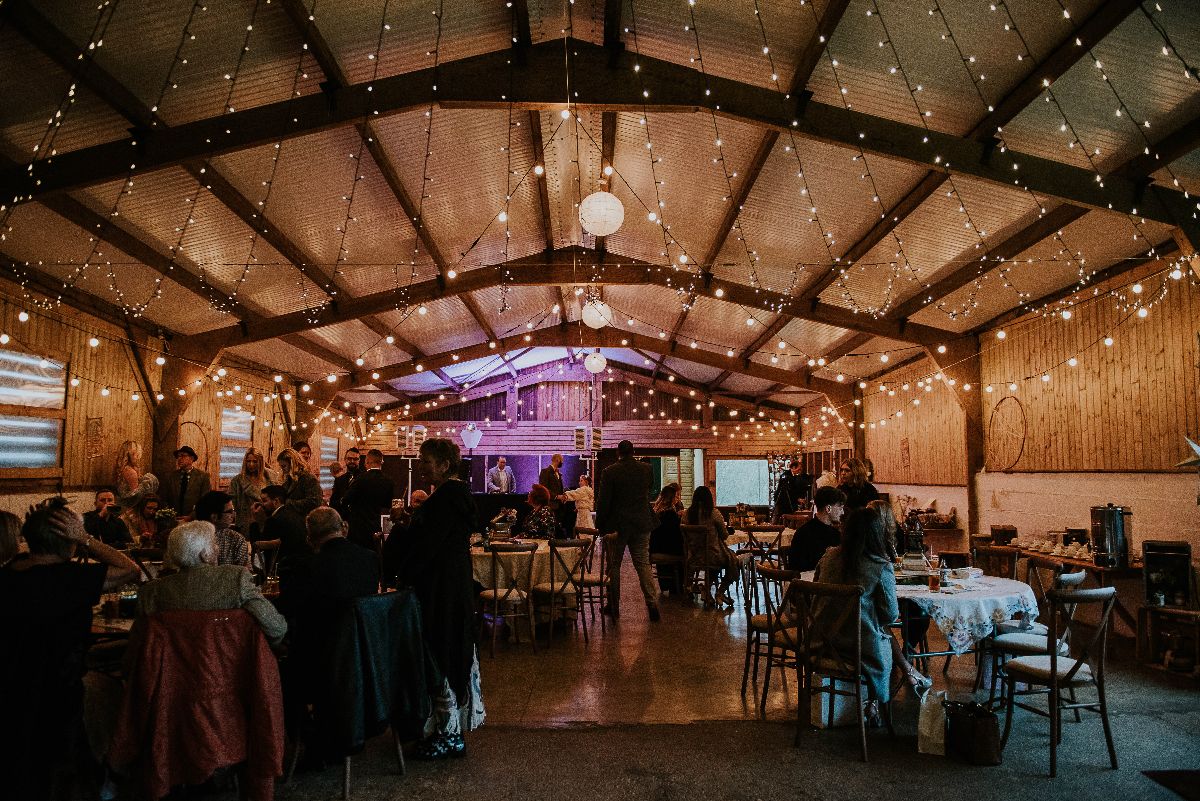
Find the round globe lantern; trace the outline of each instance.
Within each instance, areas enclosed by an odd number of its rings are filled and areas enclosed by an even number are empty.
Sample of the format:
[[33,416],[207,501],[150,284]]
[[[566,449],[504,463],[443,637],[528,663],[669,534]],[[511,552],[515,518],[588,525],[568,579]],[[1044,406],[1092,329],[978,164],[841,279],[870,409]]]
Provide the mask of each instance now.
[[617,231],[623,222],[624,214],[623,204],[616,196],[608,192],[594,192],[580,203],[579,216],[581,225],[589,233],[598,237],[608,236]]

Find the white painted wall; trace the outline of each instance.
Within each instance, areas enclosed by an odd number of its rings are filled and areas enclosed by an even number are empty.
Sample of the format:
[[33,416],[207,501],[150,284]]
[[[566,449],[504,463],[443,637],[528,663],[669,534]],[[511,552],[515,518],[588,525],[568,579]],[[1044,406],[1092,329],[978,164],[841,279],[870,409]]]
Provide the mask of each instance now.
[[[981,517],[979,531],[986,534],[992,525],[1013,525],[1022,533],[1039,533],[1071,527],[1089,527],[1091,507],[1111,502],[1132,508],[1131,553],[1140,553],[1140,543],[1146,539],[1184,540],[1191,543],[1194,555],[1200,558],[1200,508],[1197,504],[1200,482],[1196,474],[1140,473],[980,473],[976,483]],[[878,489],[895,497],[902,494],[915,496],[923,504],[933,499],[940,514],[956,507],[962,527],[966,529],[967,487],[877,484]]]

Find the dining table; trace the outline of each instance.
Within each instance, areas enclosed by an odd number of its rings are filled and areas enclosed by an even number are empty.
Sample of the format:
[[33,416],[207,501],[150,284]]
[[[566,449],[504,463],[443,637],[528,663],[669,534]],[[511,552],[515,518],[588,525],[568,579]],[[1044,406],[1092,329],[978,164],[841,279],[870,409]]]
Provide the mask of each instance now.
[[[492,553],[481,545],[477,545],[470,548],[473,579],[486,589],[494,589],[492,574]],[[539,547],[532,554],[533,563],[531,584],[535,585],[550,582],[551,553],[548,540],[527,540],[526,544],[536,542]],[[522,577],[525,560],[531,557],[530,553],[515,552],[499,554],[497,583],[506,586],[512,582],[514,574]],[[579,549],[560,551],[565,564],[573,570],[578,567],[578,562],[582,554]],[[517,588],[526,592],[531,588],[522,580],[517,582]],[[557,580],[562,567],[557,567],[555,572]],[[521,540],[512,540],[519,545]]]
[[[985,575],[968,579],[949,579],[937,591],[929,590],[925,573],[908,574],[902,571],[897,574],[896,598],[909,601],[926,613],[946,638],[948,651],[927,653],[921,656],[961,655],[975,650],[979,643],[994,632],[996,624],[1019,616],[1023,621],[1032,622],[1039,613],[1036,595],[1029,584],[1017,580]],[[921,583],[905,583],[918,579]]]

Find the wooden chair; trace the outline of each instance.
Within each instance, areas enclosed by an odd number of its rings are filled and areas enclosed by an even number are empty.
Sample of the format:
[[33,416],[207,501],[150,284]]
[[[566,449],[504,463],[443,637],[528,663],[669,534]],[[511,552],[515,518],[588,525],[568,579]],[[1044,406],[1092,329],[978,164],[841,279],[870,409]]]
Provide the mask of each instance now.
[[712,594],[713,579],[717,571],[725,569],[727,565],[710,563],[709,556],[711,545],[710,539],[715,541],[716,535],[711,525],[696,525],[682,524],[681,529],[684,546],[684,560],[683,565],[684,587],[689,599],[698,594],[702,596],[705,609],[712,608],[715,604]]
[[1019,553],[1016,548],[977,545],[972,556],[972,561],[975,566],[983,570],[986,575],[1007,578],[1015,578],[1017,574],[1017,564]]
[[[1105,659],[1108,625],[1116,600],[1116,589],[1112,587],[1085,590],[1073,589],[1051,590],[1048,594],[1052,607],[1044,654],[1018,657],[1010,660],[1004,666],[1007,695],[1006,717],[1001,748],[1008,742],[1015,706],[1050,717],[1050,776],[1055,778],[1057,770],[1057,750],[1062,738],[1062,711],[1071,710],[1077,716],[1081,710],[1099,713],[1112,769],[1116,770],[1118,765],[1108,714],[1105,692]],[[1081,606],[1100,606],[1095,632],[1074,658],[1060,653],[1059,644],[1067,642]],[[1021,695],[1045,694],[1048,698],[1048,710],[1017,703],[1016,683],[1030,685]],[[1096,701],[1079,703],[1076,699],[1075,690],[1089,687],[1096,689]],[[1069,700],[1063,700],[1063,689],[1069,690]]]
[[757,684],[760,658],[763,654],[766,643],[764,636],[768,635],[772,621],[762,608],[764,604],[758,590],[758,577],[755,563],[752,559],[746,570],[746,579],[743,583],[743,611],[745,616],[746,634],[746,644],[741,691],[744,698],[752,672],[753,681]]
[[[619,569],[617,549],[618,534],[613,531],[601,537],[593,537],[593,545],[589,554],[585,571],[581,577],[582,603],[593,621],[599,609],[602,633],[606,631],[605,616],[602,611],[609,601],[609,589],[611,585],[611,570]],[[581,528],[576,531],[586,531]],[[600,543],[598,548],[595,543]]]
[[787,588],[791,581],[799,576],[798,572],[777,568],[762,560],[754,566],[765,611],[765,618],[760,621],[766,628],[767,640],[765,673],[759,706],[761,714],[765,715],[766,705],[772,671],[775,667],[781,669],[796,668],[799,649],[798,631],[795,625],[790,608],[785,602]]
[[[863,713],[863,688],[861,610],[863,589],[859,586],[818,583],[796,580],[791,583],[787,597],[788,606],[793,611],[797,628],[799,696],[797,708],[797,728],[794,744],[799,745],[802,732],[806,726],[811,727],[811,707],[813,694],[828,694],[829,726],[834,724],[835,702],[838,697],[853,697],[859,724],[861,755],[864,762],[868,761],[865,719]],[[894,735],[889,701],[881,705],[880,711],[890,734]],[[813,686],[813,674],[823,676],[829,682],[818,687]],[[849,684],[853,689],[840,688],[838,684]]]
[[484,589],[479,596],[483,609],[480,614],[480,630],[481,636],[485,622],[485,615],[490,614],[492,626],[490,654],[494,659],[496,642],[501,622],[527,617],[530,627],[530,636],[535,654],[537,650],[532,601],[532,595],[528,589],[532,584],[532,574],[537,544],[493,543],[488,547],[491,554],[491,589]]
[[550,574],[549,581],[537,584],[531,588],[534,596],[548,599],[548,603],[542,604],[549,607],[548,646],[552,639],[556,611],[576,610],[576,623],[581,621],[585,643],[589,641],[586,616],[582,612],[582,579],[587,551],[591,546],[592,540],[580,538],[571,540],[550,539]]

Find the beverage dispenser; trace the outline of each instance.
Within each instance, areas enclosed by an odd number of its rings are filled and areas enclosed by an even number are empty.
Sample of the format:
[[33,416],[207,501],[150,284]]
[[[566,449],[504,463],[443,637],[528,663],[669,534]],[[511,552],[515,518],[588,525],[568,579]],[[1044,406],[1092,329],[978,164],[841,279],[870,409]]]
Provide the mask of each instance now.
[[1123,568],[1128,566],[1128,536],[1130,532],[1130,517],[1132,513],[1129,507],[1121,507],[1110,503],[1105,506],[1091,507],[1091,539],[1095,564],[1102,567],[1116,567]]

